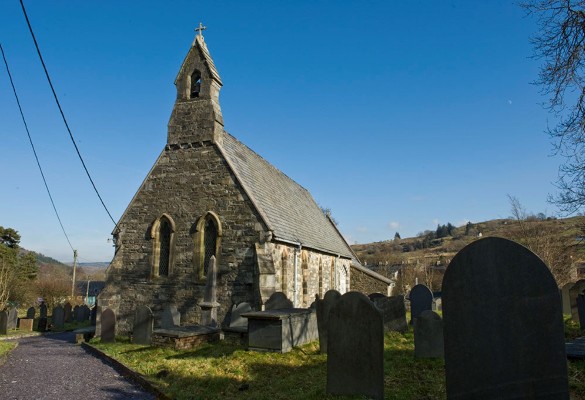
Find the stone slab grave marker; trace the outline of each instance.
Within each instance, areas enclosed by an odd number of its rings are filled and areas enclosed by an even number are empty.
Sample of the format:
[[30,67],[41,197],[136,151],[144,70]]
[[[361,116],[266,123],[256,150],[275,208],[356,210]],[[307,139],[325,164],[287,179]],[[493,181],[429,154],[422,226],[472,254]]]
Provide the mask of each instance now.
[[327,347],[329,316],[330,310],[337,302],[342,295],[336,290],[331,289],[326,292],[322,300],[317,297],[316,300],[316,309],[319,338],[320,354],[327,354]]
[[570,290],[576,282],[571,282],[566,284],[561,288],[560,293],[561,291],[562,306],[563,314],[571,315],[571,309]]
[[249,303],[245,302],[240,303],[240,304],[232,306],[229,328],[248,328],[248,319],[241,316],[244,313],[252,312],[252,309]]
[[47,307],[45,303],[43,301],[40,306],[40,310],[39,315],[40,318],[47,318]]
[[216,327],[218,326],[217,319],[217,309],[220,305],[217,301],[217,264],[215,256],[211,256],[209,260],[209,267],[207,272],[206,283],[204,294],[204,301],[198,305],[201,307],[201,324],[207,326]]
[[411,319],[410,323],[412,324],[414,319],[418,317],[423,311],[428,310],[432,310],[433,297],[432,293],[428,287],[422,284],[417,284],[411,289],[409,296],[411,312]]
[[368,295],[368,298],[373,302],[377,299],[381,298],[385,298],[388,297],[383,294],[378,292],[376,292]]
[[39,332],[45,332],[47,329],[47,307],[46,305],[43,301],[40,306],[39,317],[37,328]]
[[90,308],[86,305],[85,304],[81,306],[81,308],[83,311],[83,319],[84,321],[88,321],[90,318],[91,312]]
[[111,343],[115,342],[116,319],[115,314],[113,310],[108,308],[102,311],[100,316],[101,326],[101,343]]
[[146,306],[141,305],[136,308],[134,319],[133,332],[133,343],[147,345],[151,345],[152,330],[153,332],[154,317],[152,312],[150,308]]
[[34,319],[35,317],[36,311],[34,307],[29,307],[27,310],[26,318],[29,319]]
[[447,399],[569,399],[567,369],[561,301],[557,285],[549,269],[533,252],[518,244],[506,239],[490,237],[475,241],[464,248],[453,258],[445,273],[442,287],[445,351],[445,363]]
[[85,305],[80,305],[82,306],[77,307],[75,317],[77,322],[80,323],[84,322],[89,320],[90,312],[89,308]]
[[33,327],[34,319],[25,318],[21,318],[20,320],[19,318],[19,330],[28,332],[32,332],[33,331]]
[[2,335],[6,335],[8,331],[8,312],[6,311],[0,311],[0,334]]
[[55,328],[63,328],[64,326],[64,310],[62,306],[59,305],[53,309],[52,318],[52,322]]
[[384,330],[388,332],[389,331],[405,332],[408,328],[406,317],[406,309],[403,295],[392,296],[388,297],[383,295],[374,297],[373,303],[381,310],[382,310],[384,323]]
[[71,322],[72,316],[72,307],[70,303],[68,301],[64,306],[64,322]]
[[17,328],[18,322],[18,309],[15,307],[11,307],[8,312],[8,319],[7,326],[8,330],[15,329]]
[[376,400],[384,398],[383,338],[384,338],[382,313],[364,294],[357,292],[348,292],[341,296],[329,313],[327,351],[327,393],[345,395],[363,395]]
[[579,320],[577,304],[577,296],[585,291],[585,279],[581,279],[576,282],[569,290],[569,294],[571,310],[571,316],[573,321],[578,322]]
[[293,304],[291,300],[288,299],[286,295],[282,292],[274,292],[265,303],[265,310],[269,310],[286,309],[293,308]]
[[414,320],[414,335],[415,357],[422,358],[442,358],[444,355],[443,322],[441,318],[436,312],[428,310],[424,310],[417,319]]
[[177,309],[176,305],[166,305],[163,311],[161,319],[161,329],[171,329],[180,326],[181,315]]
[[91,308],[90,317],[90,323],[92,326],[96,326],[97,314],[97,305],[95,305]]
[[79,305],[75,305],[72,310],[72,316],[71,314],[72,321],[76,321],[78,313]]

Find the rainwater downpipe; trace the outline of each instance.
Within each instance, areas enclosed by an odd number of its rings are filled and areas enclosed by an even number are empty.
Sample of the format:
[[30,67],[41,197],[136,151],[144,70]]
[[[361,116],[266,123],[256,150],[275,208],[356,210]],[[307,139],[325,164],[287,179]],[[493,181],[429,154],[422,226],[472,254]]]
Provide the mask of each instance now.
[[298,303],[297,295],[298,289],[298,281],[297,277],[298,273],[298,255],[301,251],[302,249],[302,245],[299,241],[298,246],[298,248],[295,248],[294,257],[294,271],[293,292],[293,307],[297,309]]

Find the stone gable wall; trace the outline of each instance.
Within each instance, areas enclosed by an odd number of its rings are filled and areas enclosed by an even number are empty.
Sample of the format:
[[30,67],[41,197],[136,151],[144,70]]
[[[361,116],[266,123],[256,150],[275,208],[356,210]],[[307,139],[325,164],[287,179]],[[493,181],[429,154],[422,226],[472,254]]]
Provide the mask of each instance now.
[[389,288],[388,283],[378,279],[364,272],[357,268],[351,267],[351,291],[358,291],[363,293],[366,295],[377,292],[381,293],[385,295],[392,295],[388,292]]

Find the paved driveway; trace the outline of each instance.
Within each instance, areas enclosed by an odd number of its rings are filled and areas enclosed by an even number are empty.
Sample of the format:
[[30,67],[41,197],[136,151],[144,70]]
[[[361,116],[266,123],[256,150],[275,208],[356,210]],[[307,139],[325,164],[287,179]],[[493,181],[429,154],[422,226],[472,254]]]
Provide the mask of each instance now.
[[57,334],[19,339],[19,346],[10,353],[5,364],[0,367],[0,399],[7,400],[53,399],[65,400],[140,399],[148,400],[157,398],[128,381],[121,376],[110,366],[101,360],[91,355],[74,342],[75,335],[71,333],[61,333]]

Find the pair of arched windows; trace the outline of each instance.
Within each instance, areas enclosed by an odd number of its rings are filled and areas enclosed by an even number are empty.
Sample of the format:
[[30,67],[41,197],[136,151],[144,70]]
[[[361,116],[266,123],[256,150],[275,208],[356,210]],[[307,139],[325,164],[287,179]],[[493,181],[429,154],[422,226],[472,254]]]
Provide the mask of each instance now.
[[[194,244],[193,259],[193,263],[199,279],[205,279],[208,270],[211,257],[218,258],[220,244],[222,233],[220,221],[217,215],[213,212],[209,211],[196,222],[194,231],[192,234]],[[167,276],[171,275],[175,251],[175,223],[169,215],[164,214],[153,223],[151,230],[151,237],[153,240],[153,246],[152,266],[151,276],[156,277]]]

